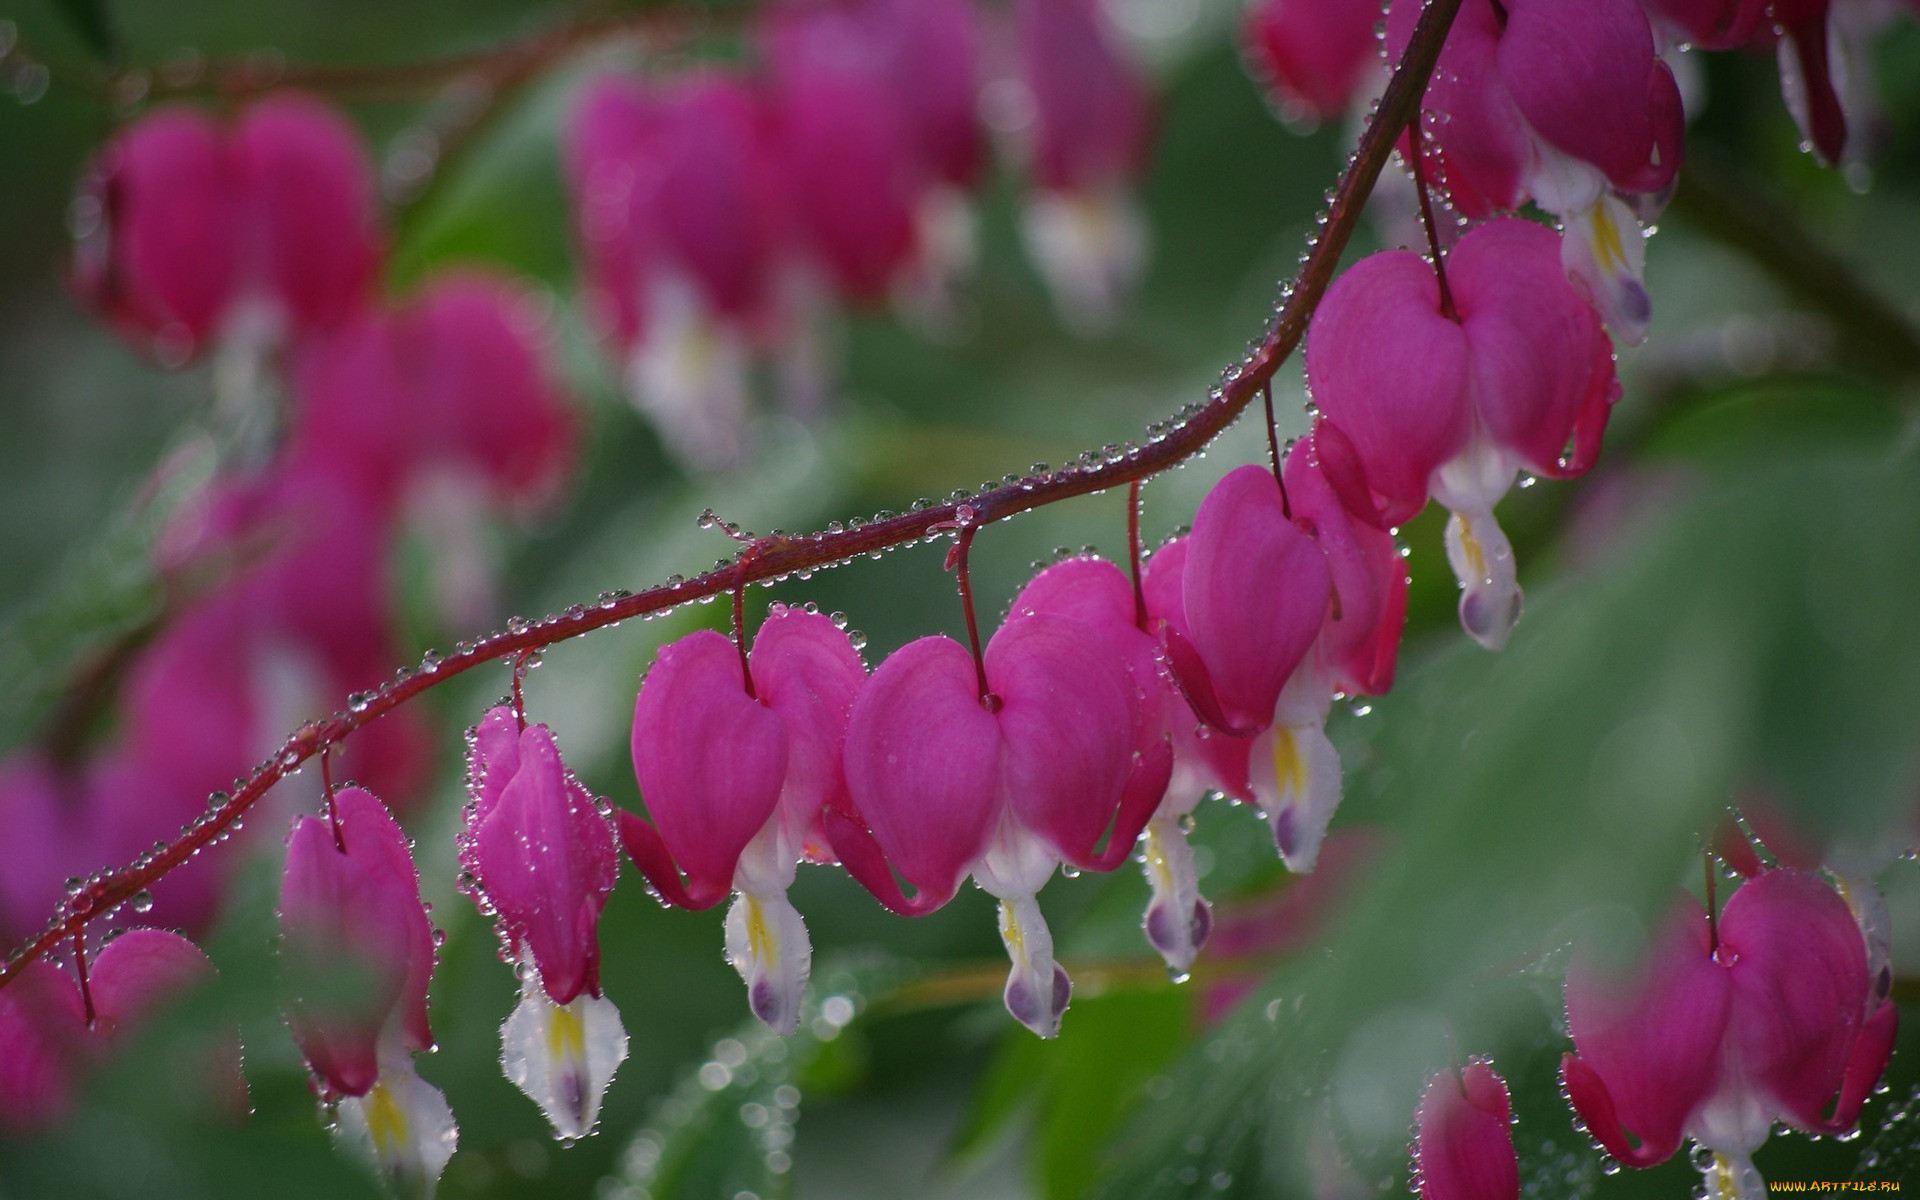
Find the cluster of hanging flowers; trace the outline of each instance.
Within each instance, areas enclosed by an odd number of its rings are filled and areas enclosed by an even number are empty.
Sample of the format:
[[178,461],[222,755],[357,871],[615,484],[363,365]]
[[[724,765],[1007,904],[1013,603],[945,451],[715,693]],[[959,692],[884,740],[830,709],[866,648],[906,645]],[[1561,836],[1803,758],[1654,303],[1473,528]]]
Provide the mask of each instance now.
[[[922,637],[870,668],[842,623],[806,607],[776,606],[758,630],[696,631],[664,647],[636,691],[630,747],[644,813],[616,811],[577,780],[518,698],[483,715],[470,737],[459,887],[494,925],[521,997],[502,1029],[501,1066],[567,1140],[588,1134],[629,1040],[600,980],[598,925],[624,851],[663,903],[698,910],[731,899],[724,940],[754,1015],[778,1032],[796,1028],[811,961],[808,931],[787,894],[802,863],[840,864],[888,910],[915,917],[940,909],[969,878],[998,900],[1009,1014],[1043,1038],[1058,1033],[1073,992],[1036,898],[1057,869],[1112,871],[1137,855],[1152,889],[1142,930],[1174,976],[1184,976],[1212,931],[1185,822],[1208,792],[1258,807],[1288,868],[1312,871],[1341,797],[1341,762],[1323,730],[1335,698],[1390,690],[1407,601],[1397,527],[1438,500],[1467,633],[1498,650],[1522,612],[1516,565],[1492,510],[1521,474],[1570,477],[1593,465],[1618,387],[1612,343],[1646,331],[1636,216],[1668,189],[1680,162],[1680,96],[1647,15],[1630,0],[1467,0],[1404,153],[1419,189],[1478,222],[1457,238],[1430,220],[1432,258],[1398,249],[1363,258],[1328,290],[1306,337],[1306,375],[1318,415],[1289,452],[1229,471],[1198,508],[1191,531],[1124,565],[1082,555],[1039,572],[988,638],[978,635],[967,568],[979,515],[962,504],[950,532],[970,641]],[[259,690],[290,676],[354,688],[364,654],[386,662],[383,558],[393,531],[424,519],[443,550],[469,544],[458,514],[533,504],[566,473],[572,424],[542,380],[534,336],[509,284],[445,277],[399,305],[372,294],[380,254],[363,162],[338,120],[304,99],[261,100],[229,126],[185,110],[152,115],[106,149],[92,191],[99,218],[76,282],[109,319],[165,356],[228,355],[235,379],[282,375],[296,401],[274,456],[218,483],[164,543],[175,564],[265,543],[137,663],[124,742],[89,765],[8,763],[0,807],[65,863],[66,789],[129,770],[120,754],[197,755],[222,770],[257,757],[254,724],[307,706]],[[762,74],[603,81],[584,93],[567,147],[589,287],[643,405],[691,462],[722,462],[737,454],[749,356],[792,350],[809,303],[940,292],[966,241],[963,194],[981,171],[977,13],[966,0],[863,0],[842,5],[775,4],[753,32]],[[1749,1156],[1778,1122],[1809,1131],[1848,1128],[1883,1070],[1893,1036],[1880,913],[1866,884],[1842,897],[1812,870],[1758,866],[1721,913],[1680,907],[1638,974],[1616,979],[1582,959],[1569,975],[1566,1091],[1582,1123],[1623,1163],[1651,1166],[1691,1138],[1708,1152],[1720,1196],[1760,1196]],[[288,837],[279,910],[290,1027],[340,1135],[394,1179],[432,1184],[458,1139],[450,1105],[412,1066],[433,1044],[426,1005],[437,945],[408,841],[380,796],[409,790],[371,731],[353,738],[361,786],[323,787]],[[1091,312],[1120,294],[1140,246],[1123,194],[1144,153],[1145,104],[1090,0],[1015,3],[1034,180],[1028,228],[1061,295]],[[75,957],[79,983],[36,961],[0,993],[0,1121],[53,1109],[90,1049],[209,968],[184,938],[145,929]],[[1507,1085],[1478,1059],[1436,1078],[1418,1112],[1417,1187],[1428,1198],[1516,1196]],[[1326,35],[1357,57],[1350,8],[1328,2],[1319,22],[1263,6],[1252,22],[1277,87],[1319,116],[1365,92],[1365,69],[1308,71],[1290,39]],[[1817,145],[1834,153],[1832,86],[1811,25],[1785,23]],[[0,872],[0,917],[54,908],[39,868]],[[1420,6],[1395,0],[1385,40],[1403,47]],[[1559,218],[1560,231],[1512,214],[1528,200]],[[1707,5],[1654,5],[1678,28]],[[470,586],[485,566],[456,554],[452,577]]]
[[[1760,1200],[1770,1192],[1751,1159],[1778,1124],[1810,1134],[1842,1134],[1854,1128],[1866,1099],[1878,1087],[1892,1049],[1898,1018],[1883,975],[1872,971],[1862,914],[1816,873],[1775,865],[1745,882],[1718,913],[1689,896],[1678,896],[1638,962],[1606,964],[1586,946],[1578,947],[1565,987],[1567,1022],[1574,1049],[1563,1057],[1562,1084],[1577,1121],[1615,1162],[1635,1168],[1656,1167],[1691,1139],[1711,1200]],[[1508,1089],[1488,1063],[1478,1060],[1435,1076],[1418,1108],[1413,1185],[1423,1200],[1516,1200],[1519,1190]]]
[[[972,199],[989,166],[985,108],[1031,181],[1023,222],[1032,254],[1070,325],[1098,329],[1126,297],[1144,265],[1147,235],[1130,193],[1147,160],[1149,97],[1097,0],[1017,0],[1004,31],[972,0],[781,0],[758,14],[748,37],[753,69],[709,67],[666,78],[608,75],[582,91],[567,131],[566,159],[590,304],[621,362],[629,395],[680,460],[700,469],[730,465],[744,452],[757,361],[771,362],[780,404],[802,417],[820,409],[830,391],[832,319],[836,307],[868,308],[889,300],[924,323],[951,326],[977,244]],[[989,53],[1011,40],[1012,54]]]

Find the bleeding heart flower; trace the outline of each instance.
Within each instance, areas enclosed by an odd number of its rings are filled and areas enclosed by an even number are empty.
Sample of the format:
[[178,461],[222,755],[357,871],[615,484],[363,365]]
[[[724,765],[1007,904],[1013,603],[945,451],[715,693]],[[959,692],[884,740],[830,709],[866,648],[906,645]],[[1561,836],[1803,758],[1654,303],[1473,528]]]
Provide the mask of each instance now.
[[848,807],[842,757],[850,711],[866,683],[865,666],[845,631],[821,613],[775,605],[755,638],[748,667],[752,683],[749,692],[737,646],[718,632],[699,631],[662,648],[636,700],[631,749],[640,791],[653,823],[626,812],[619,813],[620,840],[662,900],[682,907],[706,909],[732,892],[737,895],[726,925],[729,957],[747,984],[751,1010],[782,1034],[795,1030],[812,952],[803,920],[787,898],[799,860],[832,861],[821,828],[822,812]]
[[1031,170],[1039,191],[1029,200],[1021,223],[1030,252],[1053,291],[1056,307],[1071,327],[1095,332],[1108,322],[1145,267],[1148,231],[1129,191],[1146,164],[1151,122],[1149,92],[1138,71],[1127,62],[1097,0],[1020,0],[1015,6],[1022,77],[1033,103]]
[[737,459],[749,403],[748,372],[752,353],[784,338],[776,303],[777,269],[792,240],[788,199],[779,171],[779,153],[760,99],[743,77],[699,72],[658,87],[627,79],[607,78],[586,89],[571,121],[566,155],[591,302],[626,356],[627,391],[636,406],[654,420],[671,449],[693,465],[711,469]]
[[894,98],[888,63],[869,16],[859,9],[797,4],[773,8],[761,31],[773,81],[771,111],[783,175],[797,221],[810,250],[841,295],[853,303],[873,303],[887,295],[917,251],[916,209],[932,183],[928,162],[916,151],[906,111]]
[[[207,980],[214,972],[204,953],[195,944],[170,931],[140,927],[120,934],[91,956],[84,995],[75,976],[43,960],[27,964],[0,994],[0,1126],[26,1132],[57,1122],[69,1111],[79,1074],[155,1012]],[[230,1036],[203,1058],[205,1094],[239,1097],[244,1107],[245,1083],[240,1075],[238,1038]]]
[[1381,6],[1372,0],[1260,0],[1249,11],[1242,27],[1242,43],[1252,70],[1269,88],[1287,119],[1323,122],[1337,119],[1384,79],[1384,63],[1376,30],[1381,17]]
[[1716,925],[1688,899],[1677,904],[1637,974],[1627,979],[1607,978],[1590,960],[1577,956],[1567,984],[1568,1024],[1577,1051],[1564,1057],[1562,1071],[1568,1097],[1589,1131],[1620,1163],[1641,1168],[1663,1162],[1689,1137],[1710,1154],[1706,1168],[1712,1195],[1758,1200],[1767,1190],[1750,1159],[1778,1121],[1815,1134],[1849,1130],[1885,1068],[1898,1022],[1894,1005],[1871,988],[1864,942],[1847,905],[1815,875],[1778,869],[1748,882],[1729,900]]
[[[826,830],[847,870],[892,910],[916,916],[944,905],[967,873],[1001,901],[1000,931],[1013,963],[1004,995],[1010,1013],[1042,1037],[1055,1035],[1072,986],[1054,959],[1051,937],[1035,895],[1059,863],[1106,871],[1123,861],[1164,793],[1171,764],[1163,741],[1139,713],[1143,698],[1128,667],[1128,649],[1101,627],[1046,612],[1011,617],[990,640],[979,672],[967,650],[944,636],[913,641],[879,667],[854,706],[847,735],[846,780],[858,816],[828,810]],[[889,870],[889,862],[919,893],[908,900]]]
[[297,819],[290,837],[281,900],[282,957],[290,987],[289,1025],[322,1095],[335,1103],[339,1137],[358,1148],[385,1175],[404,1185],[432,1187],[454,1151],[458,1133],[443,1096],[414,1073],[412,1054],[433,1047],[427,1012],[427,992],[435,956],[433,931],[419,894],[418,879],[407,840],[380,800],[360,788],[343,788],[332,797],[338,825],[310,815]]
[[[1632,344],[1645,336],[1649,308],[1641,278],[1644,256],[1640,228],[1620,195],[1660,195],[1669,188],[1680,165],[1683,117],[1678,87],[1655,47],[1648,18],[1635,0],[1510,0],[1462,5],[1426,95],[1423,142],[1437,180],[1459,211],[1473,218],[1516,208],[1528,198],[1561,218],[1567,232],[1564,266],[1579,280],[1616,334]],[[1405,50],[1421,7],[1417,0],[1395,0],[1388,17],[1388,50],[1395,58]]]
[[130,331],[157,341],[168,355],[193,353],[215,340],[249,342],[261,354],[294,335],[332,328],[359,310],[368,299],[380,258],[371,170],[355,132],[337,113],[314,99],[280,93],[254,102],[230,128],[190,109],[163,109],[132,125],[102,151],[84,188],[94,227],[82,238],[74,278],[81,295]]
[[1193,726],[1192,713],[1160,665],[1158,640],[1140,627],[1149,610],[1142,609],[1125,575],[1112,563],[1094,557],[1076,557],[1042,570],[1015,599],[1011,612],[1022,616],[1043,613],[1083,622],[1120,649],[1141,702],[1136,742],[1168,757],[1168,786],[1141,834],[1142,863],[1153,894],[1142,918],[1146,935],[1176,978],[1184,978],[1212,928],[1211,908],[1199,892],[1193,856],[1183,824],[1206,789],[1190,785],[1175,791],[1174,730],[1177,723]]
[[[1454,310],[1444,311],[1432,267],[1410,251],[1387,252],[1364,259],[1331,286],[1309,329],[1306,358],[1309,385],[1322,413],[1320,458],[1352,459],[1367,486],[1335,479],[1347,504],[1377,505],[1377,523],[1398,524],[1414,516],[1432,494],[1454,513],[1447,530],[1448,557],[1462,583],[1461,619],[1468,632],[1491,649],[1504,645],[1522,603],[1510,548],[1491,511],[1522,469],[1553,478],[1577,475],[1593,463],[1617,389],[1610,344],[1594,312],[1561,273],[1554,233],[1530,222],[1497,218],[1470,231],[1445,260]],[[1370,490],[1372,500],[1349,495]]]
[[369,314],[308,347],[296,374],[298,409],[288,454],[291,471],[336,479],[386,523],[396,521],[415,535],[427,554],[431,593],[449,627],[468,630],[498,619],[489,514],[531,516],[553,498],[575,463],[576,419],[545,368],[535,299],[507,280],[475,270],[441,274],[405,305]]
[[503,1064],[509,1077],[543,1108],[561,1138],[576,1139],[592,1131],[604,1091],[627,1052],[627,1037],[612,1003],[600,993],[597,923],[615,881],[617,858],[612,827],[596,801],[563,765],[550,731],[543,724],[521,728],[513,710],[498,706],[486,713],[475,732],[469,763],[469,802],[460,848],[461,864],[476,903],[495,920],[504,956],[520,962],[523,997],[503,1028]]
[[1442,1070],[1429,1082],[1417,1112],[1413,1152],[1414,1182],[1421,1200],[1519,1200],[1518,1165],[1511,1132],[1511,1109],[1507,1085],[1486,1061],[1475,1059],[1461,1069]]
[[1332,694],[1308,659],[1330,612],[1333,589],[1327,558],[1315,541],[1289,518],[1280,488],[1268,469],[1248,464],[1228,474],[1201,504],[1181,567],[1181,613],[1186,628],[1169,621],[1162,625],[1169,666],[1194,712],[1213,732],[1248,742],[1247,787],[1272,826],[1279,852],[1293,870],[1309,870],[1340,794],[1340,760],[1322,730]]

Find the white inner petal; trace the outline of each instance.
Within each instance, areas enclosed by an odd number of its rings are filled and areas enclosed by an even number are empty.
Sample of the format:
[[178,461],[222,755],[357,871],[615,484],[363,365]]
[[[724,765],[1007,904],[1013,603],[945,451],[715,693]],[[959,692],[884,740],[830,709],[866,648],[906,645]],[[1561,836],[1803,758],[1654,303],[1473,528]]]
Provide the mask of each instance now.
[[565,1006],[555,1005],[535,979],[523,984],[521,1000],[502,1027],[502,1067],[505,1075],[542,1108],[559,1138],[571,1141],[593,1131],[603,1094],[619,1065],[627,1057],[628,1041],[616,1008],[608,999],[583,993]]

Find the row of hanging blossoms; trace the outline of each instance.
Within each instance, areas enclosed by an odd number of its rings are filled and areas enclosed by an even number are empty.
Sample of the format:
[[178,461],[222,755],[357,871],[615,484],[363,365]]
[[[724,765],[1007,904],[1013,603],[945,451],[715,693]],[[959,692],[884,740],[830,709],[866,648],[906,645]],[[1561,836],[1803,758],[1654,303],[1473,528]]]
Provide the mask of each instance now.
[[[0,807],[23,836],[0,852],[0,930],[16,948],[0,969],[0,1123],[25,1130],[56,1115],[117,1031],[212,969],[189,935],[205,929],[228,879],[212,846],[309,758],[323,768],[291,808],[279,910],[290,1029],[340,1132],[388,1177],[432,1185],[456,1150],[452,1107],[412,1066],[433,1044],[426,1003],[438,945],[409,843],[387,802],[416,791],[428,751],[406,703],[484,662],[509,663],[514,691],[471,730],[458,888],[493,922],[521,999],[501,1031],[503,1068],[567,1140],[590,1134],[628,1037],[600,982],[598,923],[625,854],[663,904],[701,910],[729,900],[724,947],[761,1022],[794,1031],[812,964],[808,928],[786,896],[801,863],[839,864],[890,911],[917,917],[943,907],[969,878],[998,900],[1007,1011],[1042,1038],[1058,1033],[1073,991],[1035,897],[1056,871],[1112,871],[1137,858],[1151,887],[1143,933],[1176,979],[1202,954],[1213,924],[1186,835],[1198,801],[1214,792],[1257,807],[1291,871],[1311,872],[1342,795],[1342,765],[1323,728],[1336,699],[1391,689],[1409,585],[1397,530],[1438,501],[1465,632],[1497,651],[1523,611],[1514,554],[1493,510],[1517,482],[1585,473],[1620,397],[1613,346],[1648,336],[1643,234],[1671,191],[1684,153],[1677,52],[1777,43],[1787,101],[1815,153],[1836,164],[1858,154],[1837,54],[1878,30],[1850,0],[1400,0],[1367,0],[1265,0],[1248,16],[1246,48],[1288,117],[1364,117],[1358,147],[1274,324],[1212,394],[1148,440],[936,506],[805,536],[753,537],[713,572],[520,622],[399,674],[384,562],[400,538],[424,538],[450,621],[475,620],[492,585],[486,518],[532,513],[564,484],[575,464],[576,420],[544,373],[542,306],[515,282],[472,273],[435,277],[400,302],[377,294],[384,244],[371,169],[351,127],[317,99],[277,92],[222,120],[187,106],[156,109],[104,146],[81,196],[75,286],[95,311],[166,364],[211,357],[234,443],[217,478],[163,534],[155,556],[176,609],[127,669],[127,717],[104,745],[18,757],[0,768]],[[990,116],[1028,167],[1023,232],[1065,315],[1086,327],[1103,322],[1141,269],[1146,232],[1128,194],[1147,153],[1149,97],[1094,0],[1016,0],[1002,30],[968,0],[793,0],[757,16],[751,66],[599,80],[584,91],[565,141],[587,297],[637,406],[693,470],[715,469],[744,454],[757,363],[774,363],[782,405],[805,415],[827,390],[831,313],[888,300],[937,325],[969,261]],[[1742,844],[1745,882],[1720,911],[1678,905],[1637,973],[1621,979],[1577,958],[1565,988],[1571,1041],[1561,1077],[1576,1118],[1619,1163],[1649,1167],[1695,1141],[1714,1196],[1756,1200],[1767,1191],[1750,1158],[1775,1127],[1844,1132],[1883,1074],[1895,1033],[1885,913],[1871,882],[1819,863],[1784,866]],[[522,674],[543,648],[632,618],[730,594],[732,634],[701,629],[663,647],[637,690],[630,749],[645,814],[616,810],[583,787],[520,695]],[[925,636],[870,666],[843,622],[799,604],[747,629],[743,590],[899,544],[946,540],[969,641]],[[1075,556],[1037,573],[990,636],[978,629],[968,558],[980,532],[1020,511],[1123,485],[1136,490],[1128,560]],[[1475,1058],[1434,1080],[1417,1114],[1416,1189],[1430,1200],[1508,1200],[1519,1192],[1506,1082]],[[1180,536],[1148,552],[1137,537],[1138,484],[1196,454],[1263,397],[1271,455],[1227,473]],[[1334,272],[1377,177],[1396,151],[1411,176],[1425,250],[1389,249]],[[1271,378],[1298,345],[1314,407],[1310,433],[1285,447],[1273,430]],[[243,1088],[235,1046],[209,1055],[215,1091]],[[276,735],[348,695],[334,716]],[[277,404],[284,429],[249,424]]]

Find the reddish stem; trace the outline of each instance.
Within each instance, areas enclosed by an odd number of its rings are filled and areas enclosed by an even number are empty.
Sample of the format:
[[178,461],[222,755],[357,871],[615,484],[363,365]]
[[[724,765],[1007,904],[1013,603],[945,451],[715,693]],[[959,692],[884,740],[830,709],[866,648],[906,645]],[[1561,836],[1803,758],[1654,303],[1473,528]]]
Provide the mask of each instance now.
[[1278,439],[1271,382],[1270,378],[1262,387],[1272,472],[1280,490],[1283,506],[1283,516],[1291,521],[1291,511],[1283,475],[1283,458]]
[[[297,731],[229,796],[165,848],[123,869],[106,873],[69,899],[47,928],[0,963],[0,986],[90,922],[116,909],[214,841],[283,776],[354,730],[455,676],[482,665],[717,594],[746,582],[780,578],[924,539],[938,527],[954,528],[961,506],[949,503],[831,532],[759,539],[750,560],[496,633],[381,688],[365,701]],[[1322,231],[1312,246],[1283,306],[1250,357],[1226,371],[1215,400],[1182,416],[1164,436],[1112,460],[1060,469],[980,493],[968,502],[976,527],[1072,497],[1122,486],[1162,471],[1196,454],[1239,417],[1302,339],[1312,313],[1332,278],[1369,193],[1401,132],[1412,118],[1460,0],[1430,0],[1337,188]]]
[[83,1004],[85,1023],[90,1029],[95,1025],[97,1014],[91,990],[86,954],[85,939],[85,930],[84,926],[73,932],[74,952],[74,962]]
[[331,770],[332,745],[322,747],[320,756],[325,806],[330,828],[338,851],[344,855],[346,851],[343,832],[339,819]]
[[737,647],[745,690],[749,698],[758,699],[750,667],[748,646],[745,634],[744,599],[746,584],[744,573],[745,565],[751,555],[744,551],[740,557],[732,599],[732,614],[733,636]]
[[970,549],[977,527],[972,510],[963,504],[955,521],[956,543],[948,558],[948,566],[956,571],[957,584],[976,673],[977,691],[982,705],[989,711],[998,711],[1000,704],[989,688],[970,581]]
[[1142,481],[1137,479],[1129,484],[1128,511],[1128,535],[1129,563],[1133,589],[1136,625],[1142,632],[1149,632],[1149,620],[1142,579],[1142,545],[1140,525],[1140,501]]
[[523,650],[514,658],[511,676],[511,706],[515,716],[518,730],[524,731],[526,727],[524,692],[524,678],[532,650]]
[[1422,122],[1417,115],[1409,124],[1409,140],[1412,152],[1410,156],[1422,222],[1428,242],[1439,291],[1442,313],[1450,320],[1458,321],[1458,315],[1448,283],[1425,171],[1425,152]]

